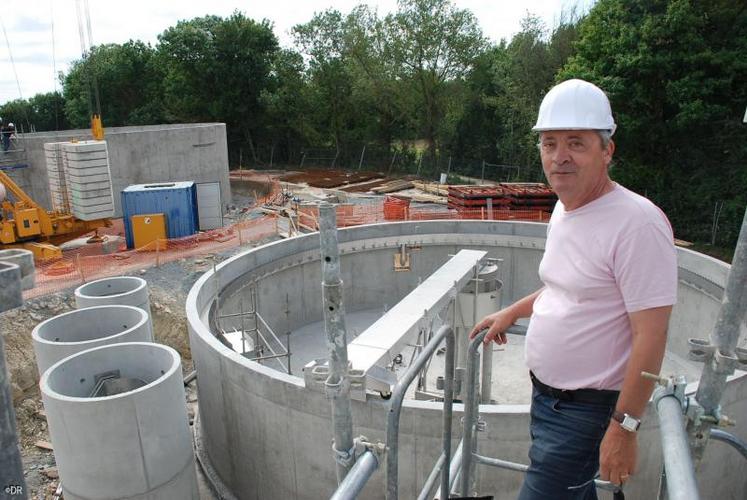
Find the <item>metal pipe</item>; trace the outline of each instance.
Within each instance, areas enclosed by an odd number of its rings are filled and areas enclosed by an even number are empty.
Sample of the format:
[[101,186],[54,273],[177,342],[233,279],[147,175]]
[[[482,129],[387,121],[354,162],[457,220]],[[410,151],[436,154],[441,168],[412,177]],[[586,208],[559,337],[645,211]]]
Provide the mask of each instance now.
[[[479,414],[479,403],[477,399],[477,390],[479,382],[479,373],[476,366],[478,354],[477,348],[481,345],[488,330],[486,329],[477,334],[470,343],[467,354],[467,365],[465,407],[463,438],[464,442],[464,449],[462,459],[460,494],[465,497],[469,495],[469,488],[472,472],[472,463],[476,440],[474,432]],[[506,334],[526,335],[526,327],[518,325],[513,325],[506,330]]]
[[[450,326],[448,327],[450,334],[446,334],[446,352],[444,382],[444,399],[443,422],[443,455],[446,463],[450,462],[451,452],[452,428],[453,396],[455,369],[455,348],[456,342],[454,330]],[[441,480],[441,488],[445,490],[448,489],[449,481],[449,468],[442,469]]]
[[[744,285],[747,280],[747,210],[745,213],[731,266],[722,298],[722,303],[714,329],[710,336],[710,342],[715,348],[712,356],[704,365],[695,399],[702,407],[706,415],[717,416],[721,399],[725,388],[727,376],[733,373],[736,361],[735,350],[740,336],[740,324],[744,321],[747,308],[747,289]],[[713,424],[701,421],[699,425],[690,424],[687,429],[691,437],[704,436],[693,440],[693,453],[698,463],[701,459],[708,437],[708,430]]]
[[[450,478],[448,488],[449,493],[452,490],[454,483],[458,481],[461,465],[463,445],[463,440],[460,441],[455,451],[452,459],[449,465],[449,472]],[[436,496],[440,499],[449,498],[449,494],[448,493],[444,495],[443,491],[440,486]]]
[[329,500],[354,500],[363,489],[371,476],[379,466],[379,462],[375,454],[372,451],[368,450],[358,457],[355,463]]
[[436,485],[436,481],[438,477],[446,462],[444,453],[442,452],[424,484],[419,495],[418,494],[417,500],[426,500],[429,498],[432,488]]
[[660,425],[660,432],[663,451],[664,465],[666,473],[668,498],[672,500],[698,500],[699,496],[692,459],[690,453],[681,402],[672,394],[666,394],[664,387],[658,387],[655,392],[654,398]]
[[465,382],[467,385],[466,390],[463,438],[464,444],[462,457],[461,480],[460,494],[464,497],[469,496],[471,477],[472,462],[474,450],[474,432],[477,421],[478,413],[479,409],[476,395],[478,382],[478,371],[476,366],[476,362],[478,355],[478,347],[483,344],[483,340],[489,330],[485,329],[478,333],[472,340],[469,345],[467,356],[467,374]]
[[712,429],[710,432],[710,438],[715,440],[724,442],[728,444],[737,450],[743,457],[743,458],[747,459],[747,443],[739,438],[725,431],[718,429]]
[[[387,450],[386,469],[386,500],[394,500],[398,499],[398,451],[399,421],[402,405],[407,388],[417,377],[419,372],[436,350],[443,339],[447,337],[447,353],[454,348],[454,331],[449,325],[443,325],[424,347],[419,355],[410,365],[403,376],[397,383],[392,392],[387,420],[386,439]],[[450,430],[451,426],[449,421],[444,430],[444,434],[449,433],[449,450],[444,449],[444,453],[450,452]],[[451,358],[451,367],[452,371],[451,378],[453,378],[453,352]],[[445,413],[448,405],[445,399]],[[450,459],[447,454],[446,460]]]
[[[6,363],[3,336],[0,333],[0,489],[0,496],[18,494],[12,498],[27,499],[26,488],[16,428],[16,420]],[[22,305],[21,280],[21,271],[17,265],[4,262],[0,262],[0,312],[4,312]],[[12,494],[9,490],[5,488],[12,488]],[[0,315],[0,325],[3,319]]]
[[352,413],[351,409],[346,330],[343,297],[343,283],[341,277],[335,206],[330,204],[321,204],[319,208],[320,212],[320,239],[322,270],[323,308],[326,338],[329,355],[330,374],[325,383],[326,392],[332,399],[332,416],[334,432],[334,441],[333,445],[337,467],[337,476],[338,484],[344,479],[351,466],[350,451],[353,447]]
[[[476,463],[524,473],[528,470],[528,465],[487,457],[474,453],[473,458]],[[617,484],[607,481],[596,479],[594,482],[596,488],[614,492],[620,491],[621,489]]]
[[196,370],[194,370],[188,374],[184,379],[183,382],[185,386],[189,385],[192,381],[196,379],[197,375],[197,374]]

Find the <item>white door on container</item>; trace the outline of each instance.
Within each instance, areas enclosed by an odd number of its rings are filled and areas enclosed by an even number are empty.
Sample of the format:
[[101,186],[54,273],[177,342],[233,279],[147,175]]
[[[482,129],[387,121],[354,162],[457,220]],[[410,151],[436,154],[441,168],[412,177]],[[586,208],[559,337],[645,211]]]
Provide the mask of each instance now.
[[223,226],[221,193],[219,182],[207,182],[205,183],[197,183],[197,199],[199,222],[199,230],[207,230],[219,228]]

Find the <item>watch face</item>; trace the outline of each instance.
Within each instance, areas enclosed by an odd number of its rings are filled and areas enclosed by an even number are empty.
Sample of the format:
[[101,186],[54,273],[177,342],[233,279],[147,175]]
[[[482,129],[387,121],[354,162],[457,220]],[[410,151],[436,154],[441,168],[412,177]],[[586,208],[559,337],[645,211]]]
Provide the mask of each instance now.
[[637,431],[640,424],[638,420],[626,414],[621,424],[622,427],[627,430],[633,432]]

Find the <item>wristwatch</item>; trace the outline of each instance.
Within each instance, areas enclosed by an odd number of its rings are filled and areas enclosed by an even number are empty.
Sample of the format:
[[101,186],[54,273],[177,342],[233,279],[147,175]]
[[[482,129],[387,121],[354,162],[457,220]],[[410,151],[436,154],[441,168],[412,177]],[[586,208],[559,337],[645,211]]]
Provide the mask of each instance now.
[[640,426],[640,420],[626,413],[623,413],[618,411],[614,411],[612,417],[616,421],[618,422],[623,429],[629,432],[636,432]]

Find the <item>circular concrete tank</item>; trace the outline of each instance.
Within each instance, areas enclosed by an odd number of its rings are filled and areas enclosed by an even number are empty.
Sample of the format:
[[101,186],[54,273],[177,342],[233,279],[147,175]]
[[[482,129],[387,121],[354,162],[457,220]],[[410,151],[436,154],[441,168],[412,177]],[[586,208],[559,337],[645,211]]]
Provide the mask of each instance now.
[[125,342],[153,342],[153,334],[150,319],[147,312],[140,308],[123,305],[105,305],[70,311],[51,318],[40,323],[32,330],[32,340],[40,377],[51,366],[60,360],[77,353],[94,347]]
[[43,375],[40,386],[56,460],[66,499],[199,499],[190,429],[188,422],[180,358],[178,353],[168,346],[139,342],[102,346],[84,351],[56,363]]
[[22,290],[28,290],[34,288],[35,284],[35,269],[33,252],[23,249],[12,249],[0,250],[0,261],[10,262],[19,265],[21,272],[21,284]]
[[[226,487],[241,499],[327,499],[337,486],[331,449],[332,429],[329,400],[320,391],[306,388],[300,368],[310,359],[327,357],[323,334],[319,234],[311,234],[265,245],[232,257],[201,277],[194,285],[186,302],[192,356],[195,362],[200,398],[200,436],[202,455]],[[490,258],[501,259],[502,302],[507,305],[540,287],[537,271],[545,247],[546,225],[540,223],[477,221],[428,221],[367,225],[338,231],[349,341],[399,301],[461,249],[485,250]],[[694,393],[702,366],[688,360],[688,337],[707,338],[716,320],[729,265],[690,251],[678,248],[679,274],[679,301],[672,315],[663,374],[685,374]],[[478,452],[483,455],[521,463],[528,463],[530,386],[523,360],[521,337],[512,337],[508,349],[493,352],[493,378],[509,381],[492,395],[499,403],[481,405],[481,416],[487,426],[478,435]],[[408,400],[400,423],[400,498],[416,498],[441,449],[441,403]],[[262,364],[248,359],[229,347],[225,333],[241,327],[241,313],[255,308],[278,336],[291,331],[292,375],[285,373],[274,358]],[[735,451],[718,443],[710,443],[697,477],[704,498],[738,498],[747,488],[747,461],[729,460]],[[629,498],[655,497],[661,466],[661,448],[655,411],[649,408],[640,432],[639,472],[625,487]],[[371,441],[384,441],[388,402],[371,393],[365,401],[352,401],[354,435],[365,435]],[[519,473],[481,466],[477,468],[478,491],[503,499],[515,499],[523,479]],[[747,376],[739,370],[728,382],[722,403],[724,413],[736,418],[747,413]],[[384,486],[381,466],[359,498],[381,499]],[[454,405],[454,447],[461,437],[462,405]],[[395,255],[405,250],[409,258],[409,269],[395,269]],[[747,439],[747,425],[741,422],[733,433]]]
[[143,278],[131,276],[119,276],[105,278],[86,283],[76,288],[74,292],[77,309],[101,305],[126,305],[143,308],[152,318],[147,283]]

